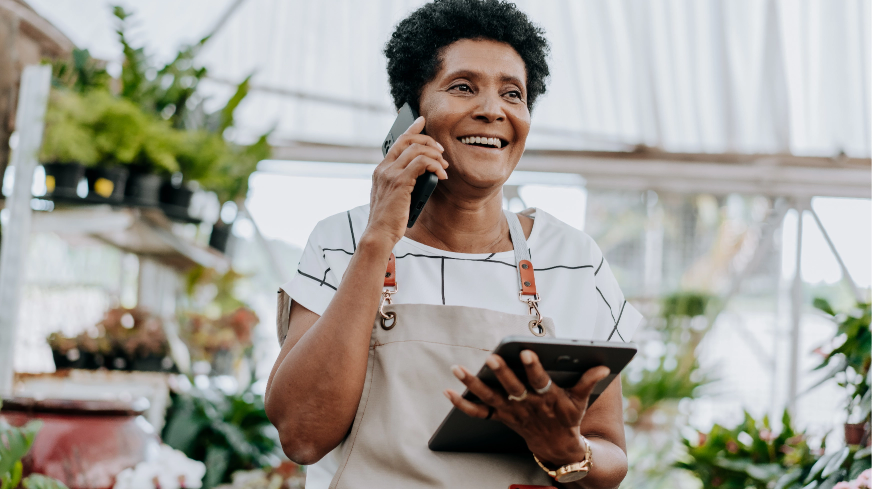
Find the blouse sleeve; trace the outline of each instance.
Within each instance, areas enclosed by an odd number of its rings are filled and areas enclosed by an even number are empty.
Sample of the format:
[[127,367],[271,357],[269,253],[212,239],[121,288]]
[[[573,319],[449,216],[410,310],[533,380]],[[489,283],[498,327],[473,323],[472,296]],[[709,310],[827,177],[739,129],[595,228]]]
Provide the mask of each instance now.
[[339,280],[327,261],[323,244],[329,237],[331,223],[329,219],[319,223],[311,234],[301,257],[295,276],[280,288],[289,295],[291,299],[318,315],[323,315],[334,295],[339,284]]
[[599,254],[595,271],[596,291],[599,299],[596,316],[595,338],[608,341],[618,341],[629,342],[642,322],[643,317],[631,304],[627,302],[613,274],[607,261],[599,248],[595,247],[595,254]]

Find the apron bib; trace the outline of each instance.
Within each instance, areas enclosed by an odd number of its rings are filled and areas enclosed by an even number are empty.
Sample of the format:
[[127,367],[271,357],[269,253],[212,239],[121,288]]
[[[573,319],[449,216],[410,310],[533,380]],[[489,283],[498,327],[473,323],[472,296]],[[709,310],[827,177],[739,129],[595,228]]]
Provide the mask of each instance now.
[[[512,484],[535,484],[549,486],[554,483],[535,462],[530,454],[496,454],[433,452],[428,447],[428,441],[453,406],[441,392],[448,387],[457,390],[462,385],[451,372],[451,365],[464,365],[475,373],[503,337],[511,335],[554,336],[553,321],[538,314],[532,266],[521,226],[516,214],[506,212],[519,272],[520,299],[530,305],[531,315],[518,315],[471,307],[415,304],[390,305],[390,294],[397,292],[385,290],[385,300],[373,325],[364,387],[351,431],[342,443],[339,467],[330,485],[331,489],[384,487],[410,489],[421,488],[507,488]],[[393,256],[386,277],[386,285],[396,286]],[[393,319],[386,322],[383,315]]]

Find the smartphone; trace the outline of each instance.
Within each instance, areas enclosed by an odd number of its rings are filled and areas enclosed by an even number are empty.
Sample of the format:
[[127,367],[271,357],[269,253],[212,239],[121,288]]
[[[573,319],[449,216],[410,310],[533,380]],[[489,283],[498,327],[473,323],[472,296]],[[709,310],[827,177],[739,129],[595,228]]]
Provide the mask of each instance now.
[[[438,182],[438,178],[435,173],[427,171],[418,177],[412,192],[407,228],[411,228],[415,223],[426,203],[435,189]],[[407,102],[401,108],[395,121],[385,139],[382,145],[383,156],[385,156],[396,140],[401,135],[412,125],[419,115]]]

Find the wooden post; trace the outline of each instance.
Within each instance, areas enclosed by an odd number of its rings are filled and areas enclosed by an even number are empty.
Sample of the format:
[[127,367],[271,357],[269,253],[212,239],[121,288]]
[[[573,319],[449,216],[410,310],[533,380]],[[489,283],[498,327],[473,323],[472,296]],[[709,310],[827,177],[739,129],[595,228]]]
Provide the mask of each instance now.
[[10,395],[12,390],[13,368],[18,314],[24,265],[26,261],[31,223],[31,189],[34,170],[37,165],[37,156],[42,140],[45,115],[50,86],[51,67],[47,65],[32,65],[26,67],[22,74],[16,121],[16,130],[18,134],[18,143],[11,156],[11,163],[14,167],[14,182],[12,193],[7,201],[8,219],[5,224],[0,245],[0,395]]
[[5,169],[9,161],[9,149],[8,142],[11,132],[13,107],[15,102],[16,85],[18,81],[17,70],[18,56],[16,39],[18,35],[18,19],[13,16],[0,14],[0,182],[2,182]]

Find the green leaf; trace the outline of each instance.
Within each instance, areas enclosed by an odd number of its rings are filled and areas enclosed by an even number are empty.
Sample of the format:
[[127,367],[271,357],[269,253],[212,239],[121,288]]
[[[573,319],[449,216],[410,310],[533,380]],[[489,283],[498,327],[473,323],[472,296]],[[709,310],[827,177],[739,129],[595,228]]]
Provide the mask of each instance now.
[[820,484],[816,489],[832,489],[838,482],[843,481],[847,474],[847,470],[842,469],[832,475],[822,482]]
[[850,447],[843,447],[842,449],[835,453],[831,459],[828,462],[821,474],[821,477],[826,479],[832,474],[836,472],[842,465],[848,457],[850,451]]
[[779,463],[771,463],[769,464],[751,464],[746,469],[746,473],[751,477],[759,481],[767,482],[778,479],[784,472],[784,468]]
[[849,471],[848,480],[854,480],[859,477],[861,473],[872,468],[872,461],[867,457],[855,461],[851,466]]
[[802,473],[802,469],[798,467],[794,467],[794,468],[784,474],[778,479],[776,484],[773,489],[786,489],[790,486],[797,482],[801,477]]
[[31,474],[21,482],[25,489],[68,489],[66,485],[55,479],[39,474]]
[[830,315],[831,316],[835,316],[836,314],[831,306],[827,300],[823,298],[815,298],[813,301],[813,306],[818,309]]
[[4,488],[15,489],[18,485],[21,479],[23,471],[23,465],[20,460],[16,461],[11,472],[6,475],[3,480],[3,484]]
[[6,442],[5,444],[0,441],[0,476],[11,472],[16,464],[24,457],[29,450],[37,433],[43,425],[42,421],[36,420],[32,420],[22,427],[12,427],[7,425],[0,429],[0,439],[5,438]]
[[856,460],[860,460],[866,458],[866,459],[872,456],[872,447],[864,447],[856,452],[854,456],[855,461]]
[[814,480],[824,469],[836,453],[829,453],[831,454],[826,454],[819,458],[812,467],[804,482],[808,483]]
[[244,79],[237,87],[236,91],[221,111],[221,116],[219,128],[219,132],[223,133],[224,130],[233,125],[234,120],[233,115],[236,109],[249,92],[250,81],[253,75],[253,73]]
[[872,412],[872,389],[867,389],[860,402],[860,416],[865,419],[869,417]]
[[206,466],[206,473],[203,482],[203,489],[210,489],[218,485],[226,479],[225,475],[227,471],[230,455],[230,450],[224,447],[210,446],[206,449],[206,454],[204,462]]

